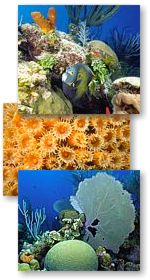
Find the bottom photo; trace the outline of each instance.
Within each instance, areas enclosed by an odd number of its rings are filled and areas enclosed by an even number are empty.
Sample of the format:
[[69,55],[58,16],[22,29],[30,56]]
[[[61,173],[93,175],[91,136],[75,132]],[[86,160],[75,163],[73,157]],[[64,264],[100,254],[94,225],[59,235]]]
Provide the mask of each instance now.
[[36,171],[28,170],[20,170],[18,176],[18,270],[21,271],[136,271],[140,270],[140,171],[136,170],[107,170],[103,171],[97,170],[40,170]]

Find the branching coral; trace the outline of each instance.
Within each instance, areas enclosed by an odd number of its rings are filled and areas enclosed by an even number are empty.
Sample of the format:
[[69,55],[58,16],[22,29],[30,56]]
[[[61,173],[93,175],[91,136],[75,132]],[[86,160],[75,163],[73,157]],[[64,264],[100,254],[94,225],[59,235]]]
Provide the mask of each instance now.
[[17,171],[24,169],[79,169],[129,169],[130,165],[130,125],[130,120],[128,115],[118,116],[117,115],[104,117],[106,116],[76,116],[49,118],[26,118],[18,114],[17,109],[17,104],[10,104],[4,104],[4,164],[4,195],[17,195]]
[[20,205],[18,205],[18,208],[20,212],[23,216],[25,220],[26,228],[27,226],[28,231],[34,240],[36,240],[38,239],[38,235],[41,234],[41,227],[44,222],[46,219],[45,208],[41,209],[36,209],[34,213],[32,210],[31,214],[27,206],[26,200],[25,202],[23,199],[23,202],[22,209]]

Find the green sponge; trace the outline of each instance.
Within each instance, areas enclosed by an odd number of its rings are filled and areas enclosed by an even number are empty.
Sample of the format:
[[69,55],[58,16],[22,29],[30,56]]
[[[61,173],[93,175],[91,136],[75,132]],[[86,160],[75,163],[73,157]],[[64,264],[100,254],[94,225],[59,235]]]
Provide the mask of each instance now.
[[82,241],[78,240],[69,240],[67,241],[63,241],[58,243],[51,248],[48,252],[45,258],[45,267],[47,271],[96,271],[98,268],[98,259],[94,250],[90,245]]

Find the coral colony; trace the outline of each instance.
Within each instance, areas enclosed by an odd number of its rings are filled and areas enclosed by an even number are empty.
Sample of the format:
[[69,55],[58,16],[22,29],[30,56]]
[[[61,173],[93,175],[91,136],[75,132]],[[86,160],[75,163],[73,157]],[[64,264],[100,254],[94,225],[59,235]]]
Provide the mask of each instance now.
[[[43,230],[42,223],[50,217],[45,217],[45,210],[40,209],[36,209],[34,214],[33,210],[29,210],[25,201],[23,201],[23,210],[19,204],[19,213],[25,217],[19,225],[19,260],[18,267],[19,271],[29,271],[33,270],[38,271],[93,271],[102,270],[106,271],[129,270],[135,271],[139,270],[139,213],[133,201],[131,194],[125,189],[126,185],[122,183],[114,177],[115,173],[112,172],[112,176],[102,171],[97,171],[95,175],[89,170],[89,178],[87,171],[77,171],[76,178],[81,174],[82,179],[79,184],[77,179],[77,187],[74,193],[67,199],[71,206],[65,210],[63,205],[58,210],[58,220],[59,225],[57,229],[53,226],[51,230]],[[135,180],[134,172],[139,183],[139,172],[135,171],[123,174],[123,171],[118,171],[118,178],[127,177],[129,182],[134,186]],[[31,174],[30,181],[37,171],[28,171],[28,175]],[[52,197],[55,189],[51,188],[49,192]],[[33,232],[34,228],[39,228],[35,235]],[[61,171],[58,171],[57,178],[59,177]],[[65,181],[65,171],[63,185]],[[137,196],[136,191],[133,196]],[[45,187],[43,182],[42,188]],[[32,222],[33,226],[31,231]]]
[[[32,12],[31,16],[34,22],[19,25],[18,44],[18,83],[19,111],[24,114],[93,114],[121,113],[125,114],[140,113],[140,43],[139,34],[133,35],[124,30],[115,29],[109,31],[109,36],[104,42],[100,37],[99,28],[109,19],[117,14],[120,8],[119,6],[96,6],[86,6],[82,5],[78,6],[71,5],[65,7],[68,15],[68,33],[57,30],[56,25],[56,20],[57,14],[55,8],[50,8],[46,19],[40,12]],[[93,32],[93,28],[99,32]],[[116,83],[119,87],[116,91]]]
[[8,103],[4,105],[4,164],[4,195],[17,195],[17,174],[18,170],[27,169],[102,169],[130,169],[130,121],[128,116],[89,116],[78,116],[47,118],[23,118],[18,112],[16,104]]

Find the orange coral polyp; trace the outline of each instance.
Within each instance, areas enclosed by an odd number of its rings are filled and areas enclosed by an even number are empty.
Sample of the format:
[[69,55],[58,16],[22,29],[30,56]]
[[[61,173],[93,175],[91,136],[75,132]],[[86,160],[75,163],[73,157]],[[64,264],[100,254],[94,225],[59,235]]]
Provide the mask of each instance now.
[[73,125],[74,129],[80,131],[84,131],[88,128],[89,122],[88,117],[84,118],[86,117],[76,117],[74,120]]
[[130,120],[128,116],[111,116],[113,117],[97,116],[88,117],[80,116],[64,116],[53,118],[40,118],[34,117],[29,119],[17,114],[17,104],[4,104],[4,164],[3,162],[4,169],[3,173],[4,177],[4,195],[17,195],[17,171],[20,169],[76,169],[130,169],[130,143],[129,139],[130,133]]
[[48,133],[44,135],[43,136],[40,140],[39,147],[40,145],[40,150],[42,151],[43,155],[48,154],[49,154],[56,151],[57,147],[57,142],[55,138],[49,133]]
[[68,144],[71,144],[69,145],[74,146],[80,148],[85,148],[87,143],[87,137],[85,133],[83,132],[73,131],[68,140]]
[[103,138],[102,138],[97,134],[93,134],[91,135],[90,135],[88,139],[88,143],[89,149],[97,150],[98,149],[102,148],[104,144],[104,142]]
[[41,156],[38,151],[32,152],[29,151],[28,153],[24,155],[24,159],[23,163],[24,169],[41,169],[42,167],[43,160]]
[[14,115],[13,119],[12,120],[12,124],[16,126],[16,127],[20,127],[22,124],[23,118],[22,120],[20,113],[19,115],[18,110]]
[[58,153],[59,159],[62,161],[66,163],[70,163],[74,162],[75,158],[75,153],[71,148],[67,147],[60,147]]
[[72,127],[71,126],[68,122],[62,121],[57,121],[53,128],[53,133],[56,138],[60,140],[64,140],[70,135],[72,131]]
[[27,149],[30,147],[30,148],[33,147],[35,148],[36,146],[36,141],[34,137],[30,134],[28,132],[24,133],[17,137],[21,138],[19,140],[19,145],[18,145],[20,149],[26,150]]
[[30,118],[32,119],[26,119],[24,122],[24,128],[28,129],[34,136],[39,137],[44,133],[44,129],[42,120],[40,119],[34,118]]

